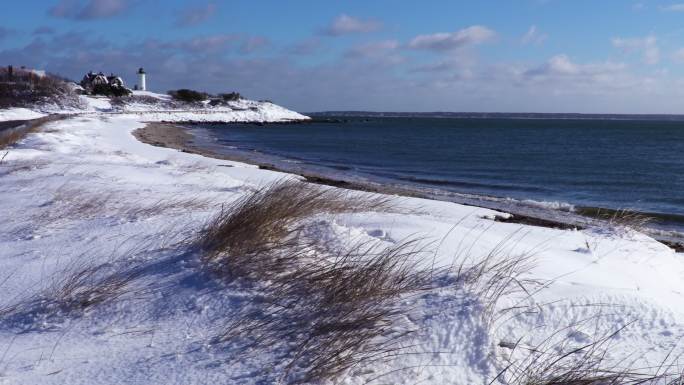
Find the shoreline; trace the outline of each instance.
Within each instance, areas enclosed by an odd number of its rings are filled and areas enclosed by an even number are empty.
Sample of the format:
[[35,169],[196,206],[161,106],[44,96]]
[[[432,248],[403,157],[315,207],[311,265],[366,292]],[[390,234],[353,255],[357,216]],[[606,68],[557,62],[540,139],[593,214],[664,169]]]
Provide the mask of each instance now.
[[[509,216],[496,216],[493,221],[566,230],[576,229],[580,230],[607,222],[601,219],[583,215],[566,213],[566,218],[550,218],[544,215],[534,215],[524,214],[505,208],[491,207],[474,203],[454,201],[407,187],[393,186],[388,186],[368,181],[364,182],[358,181],[354,182],[322,175],[312,172],[284,168],[267,161],[260,162],[256,157],[235,152],[230,155],[219,153],[208,148],[196,145],[194,141],[195,137],[184,125],[193,125],[193,122],[151,122],[133,132],[134,137],[141,142],[155,146],[175,149],[182,152],[191,153],[207,157],[251,164],[263,169],[297,175],[312,183],[353,190],[434,200],[448,201],[462,205],[501,211]],[[684,240],[666,237],[649,232],[648,235],[679,253],[684,253]]]

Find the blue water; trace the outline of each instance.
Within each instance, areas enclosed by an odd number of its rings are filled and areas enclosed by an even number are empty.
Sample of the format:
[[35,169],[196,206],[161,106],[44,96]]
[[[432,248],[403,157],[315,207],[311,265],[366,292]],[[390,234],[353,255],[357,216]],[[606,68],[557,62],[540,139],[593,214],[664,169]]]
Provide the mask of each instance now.
[[462,193],[547,202],[564,202],[577,206],[628,209],[648,213],[684,216],[684,121],[545,119],[388,118],[345,117],[338,123],[311,123],[261,126],[246,124],[211,125],[205,127],[212,139],[221,146],[231,146],[243,150],[255,150],[305,165],[318,165],[363,176]]

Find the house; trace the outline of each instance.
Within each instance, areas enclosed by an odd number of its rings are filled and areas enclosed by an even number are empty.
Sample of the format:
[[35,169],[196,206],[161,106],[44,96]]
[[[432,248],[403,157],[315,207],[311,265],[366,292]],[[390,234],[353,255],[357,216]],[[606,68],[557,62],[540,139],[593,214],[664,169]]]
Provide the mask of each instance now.
[[130,90],[127,89],[122,78],[112,73],[108,77],[101,72],[97,73],[97,74],[91,71],[84,76],[80,84],[87,94],[96,94],[120,96],[123,95],[130,94]]

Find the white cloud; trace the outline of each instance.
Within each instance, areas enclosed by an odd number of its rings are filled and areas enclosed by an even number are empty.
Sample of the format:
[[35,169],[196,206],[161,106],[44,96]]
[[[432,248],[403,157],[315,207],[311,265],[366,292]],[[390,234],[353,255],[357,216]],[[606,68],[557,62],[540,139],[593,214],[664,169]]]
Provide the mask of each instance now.
[[664,11],[677,12],[683,12],[684,10],[684,3],[677,3],[666,6],[661,6],[660,9]]
[[246,39],[242,44],[240,48],[240,52],[246,54],[252,53],[267,47],[271,44],[267,38],[260,36],[253,36]]
[[531,44],[538,45],[542,44],[548,37],[548,35],[539,31],[536,26],[537,25],[532,25],[521,39],[521,44],[526,45]]
[[48,13],[52,16],[62,18],[66,18],[78,20],[87,20],[108,18],[120,15],[129,9],[133,3],[129,0],[88,0],[85,4],[83,0],[60,0],[57,4],[49,9]]
[[483,26],[476,25],[451,33],[438,33],[427,35],[418,35],[409,42],[408,47],[414,49],[419,49],[441,51],[451,50],[470,45],[477,45],[492,40],[496,35],[495,31]]
[[345,14],[342,14],[334,19],[330,25],[323,30],[323,33],[330,36],[338,36],[356,33],[367,33],[375,31],[381,28],[382,24],[376,20],[368,19],[366,20],[350,16]]
[[195,7],[187,8],[181,11],[177,16],[176,25],[181,27],[185,27],[194,26],[202,23],[214,16],[217,11],[217,6],[213,3],[207,3],[206,5],[199,7]]
[[681,48],[677,50],[672,54],[672,59],[676,62],[682,64],[684,64],[684,48]]
[[396,50],[399,46],[399,42],[395,40],[385,40],[383,41],[371,42],[360,45],[354,47],[348,51],[348,56],[363,57],[368,57],[375,56],[386,55]]
[[200,52],[210,52],[212,51],[221,52],[226,49],[228,45],[232,44],[239,40],[238,35],[224,34],[220,34],[218,35],[213,35],[193,38],[188,40],[176,42],[175,45],[189,51]]
[[284,52],[294,55],[312,55],[323,51],[327,48],[322,44],[320,37],[312,37],[298,42],[286,48]]
[[529,78],[573,77],[587,79],[601,77],[624,70],[627,66],[623,63],[606,62],[585,64],[578,64],[574,62],[565,54],[560,54],[552,57],[545,63],[538,67],[527,70],[524,75]]
[[653,65],[658,63],[660,60],[660,51],[658,46],[656,36],[650,35],[642,38],[613,38],[612,41],[613,46],[622,50],[627,53],[640,52],[642,56],[644,63]]

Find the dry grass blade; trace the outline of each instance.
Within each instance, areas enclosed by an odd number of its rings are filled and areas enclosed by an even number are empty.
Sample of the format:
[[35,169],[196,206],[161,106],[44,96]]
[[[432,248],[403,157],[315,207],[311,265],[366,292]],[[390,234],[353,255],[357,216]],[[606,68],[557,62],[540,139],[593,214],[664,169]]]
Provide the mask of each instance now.
[[34,222],[47,223],[65,219],[79,219],[84,220],[105,217],[113,217],[131,220],[176,212],[183,213],[191,210],[204,209],[211,206],[208,200],[196,198],[176,198],[160,199],[152,202],[140,200],[131,204],[127,202],[126,193],[117,191],[97,192],[88,191],[81,188],[64,185],[55,191],[52,199],[44,210],[40,211],[34,218]]

